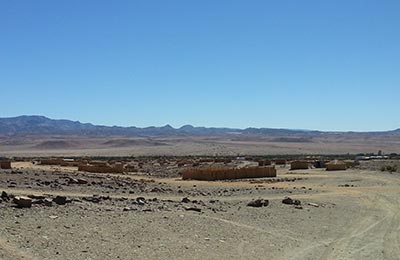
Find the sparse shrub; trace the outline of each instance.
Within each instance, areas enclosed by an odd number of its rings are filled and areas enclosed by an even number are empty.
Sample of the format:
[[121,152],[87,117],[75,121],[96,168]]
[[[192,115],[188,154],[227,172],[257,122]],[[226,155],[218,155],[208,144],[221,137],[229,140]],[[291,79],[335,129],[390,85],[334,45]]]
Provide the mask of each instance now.
[[395,165],[385,165],[381,167],[381,171],[386,171],[392,173],[397,171],[397,166]]

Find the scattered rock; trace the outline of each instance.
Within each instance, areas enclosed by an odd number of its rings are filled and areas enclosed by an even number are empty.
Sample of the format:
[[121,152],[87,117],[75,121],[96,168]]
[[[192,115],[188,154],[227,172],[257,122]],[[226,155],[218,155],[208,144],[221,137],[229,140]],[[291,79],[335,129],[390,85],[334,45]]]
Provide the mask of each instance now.
[[38,200],[45,199],[45,196],[41,195],[28,195],[26,196],[32,199],[37,199]]
[[68,181],[69,184],[80,184],[78,185],[88,184],[88,181],[84,179],[80,178],[76,179],[72,178],[69,178]]
[[342,185],[338,185],[338,187],[356,187],[354,185],[346,184]]
[[181,202],[184,203],[189,203],[190,201],[190,199],[186,197],[182,199]]
[[289,197],[285,197],[282,201],[283,204],[294,205],[301,205],[301,201],[300,200],[296,200]]
[[269,201],[268,200],[260,199],[255,199],[257,200],[250,201],[247,205],[247,206],[252,207],[265,207],[269,205]]
[[2,191],[1,196],[2,199],[5,200],[5,201],[10,199],[9,195],[4,191]]
[[32,200],[32,204],[35,204],[47,206],[52,206],[52,202],[53,203],[51,199],[47,198],[41,198],[39,199],[34,199]]
[[201,212],[201,209],[196,207],[185,207],[183,208],[187,211],[192,211]]
[[140,197],[136,198],[136,201],[138,205],[145,205],[146,203],[146,201],[144,197]]
[[59,205],[65,205],[67,202],[67,198],[64,196],[57,196],[53,199],[53,203],[54,202]]
[[32,199],[28,197],[22,196],[19,196],[15,197],[13,201],[18,207],[23,208],[30,208],[32,205]]
[[102,199],[102,198],[95,196],[91,196],[93,197],[86,197],[82,198],[83,200],[94,203],[99,203]]
[[49,206],[49,207],[53,205],[52,203],[53,203],[51,199],[47,198],[46,198],[44,199],[43,200],[43,205],[48,206]]
[[87,180],[81,178],[77,179],[78,183],[76,184],[86,184],[89,182]]
[[158,193],[163,191],[163,190],[157,187],[155,187],[151,189],[150,192]]

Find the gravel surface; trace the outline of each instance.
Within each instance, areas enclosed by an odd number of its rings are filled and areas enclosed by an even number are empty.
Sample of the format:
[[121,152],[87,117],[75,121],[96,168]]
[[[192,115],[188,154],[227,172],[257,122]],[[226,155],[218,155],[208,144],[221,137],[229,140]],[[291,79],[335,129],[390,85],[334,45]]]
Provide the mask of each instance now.
[[[41,168],[26,164],[22,169],[0,170],[0,192],[4,191],[0,205],[0,259],[203,259],[400,259],[400,235],[399,175],[381,172],[355,169],[346,171],[328,172],[318,169],[290,171],[286,168],[278,168],[278,178],[211,182],[183,181],[178,178],[156,177],[139,173],[133,174],[97,174]],[[30,208],[19,208],[16,203],[20,196],[28,196],[32,203]],[[287,197],[300,202],[285,204],[281,202]]]

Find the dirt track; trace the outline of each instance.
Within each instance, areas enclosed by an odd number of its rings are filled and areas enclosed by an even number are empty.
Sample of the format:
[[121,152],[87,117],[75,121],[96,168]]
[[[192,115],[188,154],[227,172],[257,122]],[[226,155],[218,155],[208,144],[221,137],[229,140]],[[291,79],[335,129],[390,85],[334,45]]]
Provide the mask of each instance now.
[[[328,172],[320,170],[305,170],[290,172],[281,168],[277,178],[300,178],[296,180],[271,183],[252,183],[248,181],[222,182],[185,182],[175,179],[154,179],[155,183],[145,183],[144,190],[136,190],[132,193],[126,193],[123,186],[109,191],[101,186],[62,186],[58,188],[25,186],[23,181],[32,176],[35,170],[25,168],[22,174],[11,174],[4,171],[0,176],[0,189],[15,194],[34,194],[65,195],[72,198],[81,198],[95,194],[111,196],[110,200],[94,203],[81,200],[64,206],[56,205],[52,207],[34,206],[28,210],[10,207],[9,203],[0,203],[2,221],[0,225],[0,259],[214,259],[218,258],[251,259],[400,259],[400,214],[399,175],[379,172],[355,170]],[[114,179],[103,176],[75,173],[95,182],[102,178],[109,182],[116,181],[135,182],[144,176],[119,176]],[[249,201],[257,198],[270,199],[270,206],[259,208],[246,207]],[[286,195],[302,201],[302,209],[280,203]],[[36,174],[35,179],[61,179],[50,172]],[[149,201],[145,206],[139,206],[131,202],[139,196]],[[201,212],[188,211],[184,209],[185,205],[201,208]],[[149,192],[153,187],[163,187],[169,192]],[[7,181],[15,180],[16,187],[7,187]],[[192,202],[185,204],[180,201],[187,196]],[[125,206],[134,207],[129,211],[122,211]],[[152,197],[157,197],[157,202],[149,202]],[[203,202],[195,204],[194,200]]]

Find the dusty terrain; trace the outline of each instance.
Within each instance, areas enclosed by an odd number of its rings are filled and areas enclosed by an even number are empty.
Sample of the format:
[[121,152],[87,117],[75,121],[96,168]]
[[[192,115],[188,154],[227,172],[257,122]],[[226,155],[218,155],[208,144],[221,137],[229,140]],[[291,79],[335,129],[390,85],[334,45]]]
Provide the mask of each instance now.
[[[344,171],[329,172],[319,169],[289,171],[287,167],[278,167],[278,178],[210,182],[198,181],[182,181],[177,176],[167,177],[161,174],[142,173],[128,174],[101,174],[77,172],[74,167],[38,166],[25,162],[13,163],[14,170],[0,170],[0,191],[5,191],[9,197],[13,195],[31,195],[36,203],[30,208],[17,208],[10,198],[3,197],[0,207],[0,259],[210,259],[400,259],[400,175],[365,169],[351,169]],[[66,196],[68,203],[60,205],[53,202],[46,207],[40,197],[53,200],[56,196]],[[248,207],[248,202],[259,198],[269,200],[269,205],[264,207]],[[302,201],[300,206],[283,204],[282,200],[287,196]]]
[[261,135],[257,136],[235,135],[192,137],[188,136],[178,137],[155,137],[149,138],[107,137],[65,136],[14,136],[8,137],[0,135],[0,156],[117,156],[182,155],[207,155],[212,156],[219,155],[236,156],[237,154],[254,155],[297,154],[340,154],[377,153],[380,149],[387,154],[392,153],[400,153],[400,143],[398,135],[339,134],[329,133],[331,134],[316,135],[311,137],[300,135],[281,135],[271,136]]
[[61,155],[76,156],[95,155],[108,156],[173,155],[232,155],[243,154],[247,155],[278,154],[342,154],[375,153],[381,150],[387,153],[400,153],[400,129],[390,131],[372,132],[345,132],[317,131],[271,128],[258,128],[250,127],[246,129],[209,127],[196,127],[188,125],[177,128],[167,125],[160,127],[137,127],[103,126],[64,119],[60,120],[48,118],[44,116],[28,116],[24,115],[10,118],[0,118],[0,156],[30,156]]

